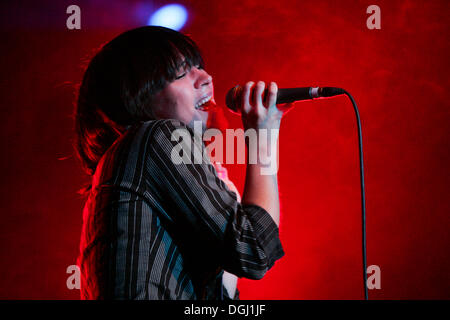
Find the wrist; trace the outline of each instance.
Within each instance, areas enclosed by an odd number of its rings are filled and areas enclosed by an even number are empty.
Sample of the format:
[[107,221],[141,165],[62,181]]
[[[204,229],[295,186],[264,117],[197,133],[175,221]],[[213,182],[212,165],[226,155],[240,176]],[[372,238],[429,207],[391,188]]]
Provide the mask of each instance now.
[[279,151],[278,136],[278,130],[272,129],[270,133],[266,130],[260,131],[256,139],[252,141],[247,145],[248,149],[247,156],[247,165],[255,165],[259,167],[262,175],[272,175],[278,172],[278,156]]

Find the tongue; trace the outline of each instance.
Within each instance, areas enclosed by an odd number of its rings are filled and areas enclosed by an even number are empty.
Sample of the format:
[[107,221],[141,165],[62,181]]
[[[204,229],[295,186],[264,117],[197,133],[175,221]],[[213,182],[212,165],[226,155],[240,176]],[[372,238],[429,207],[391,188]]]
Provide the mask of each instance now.
[[211,100],[210,100],[204,104],[199,107],[198,110],[205,111],[207,111],[211,109],[216,107],[216,105],[212,98]]

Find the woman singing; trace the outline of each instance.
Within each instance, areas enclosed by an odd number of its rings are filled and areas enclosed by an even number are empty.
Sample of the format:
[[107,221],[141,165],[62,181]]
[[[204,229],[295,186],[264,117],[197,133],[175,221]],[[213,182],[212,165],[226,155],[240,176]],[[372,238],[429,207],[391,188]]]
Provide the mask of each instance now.
[[[206,129],[216,108],[214,102],[212,77],[205,71],[203,60],[195,43],[184,34],[162,27],[143,27],[123,33],[102,47],[90,62],[81,83],[75,114],[76,150],[91,181],[83,214],[83,225],[78,263],[81,269],[81,295],[83,299],[237,299],[236,284],[237,276],[260,280],[284,253],[279,238],[279,207],[277,175],[261,175],[262,162],[247,164],[244,192],[242,198],[227,185],[226,177],[220,177],[212,162],[174,164],[170,154],[177,143],[172,137],[174,130],[184,130],[194,137],[193,124],[199,120]],[[282,113],[276,106],[277,85],[270,82],[267,98],[263,100],[264,82],[247,82],[240,106],[244,129],[279,129]],[[200,140],[191,151],[203,153],[205,146]],[[260,147],[267,154],[275,151],[269,142]]]

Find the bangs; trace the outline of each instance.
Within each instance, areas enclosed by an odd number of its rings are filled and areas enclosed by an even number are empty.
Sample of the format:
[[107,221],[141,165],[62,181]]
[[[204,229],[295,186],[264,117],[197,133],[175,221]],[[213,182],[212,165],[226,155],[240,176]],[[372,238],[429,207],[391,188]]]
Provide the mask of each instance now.
[[[133,51],[132,57],[134,61],[134,72],[141,73],[141,78],[146,78],[149,85],[150,93],[153,94],[164,88],[167,83],[175,80],[181,67],[185,64],[185,67],[190,68],[194,66],[198,66],[204,69],[204,62],[200,50],[193,40],[181,33],[164,27],[143,27],[132,31],[132,35],[134,39],[131,47]],[[131,49],[128,46],[127,50]]]
[[160,54],[164,61],[161,65],[165,65],[166,67],[163,73],[166,81],[171,82],[176,78],[180,68],[185,67],[190,68],[194,66],[198,66],[203,69],[204,67],[204,62],[199,49],[193,41],[187,37],[183,35],[178,33],[173,39],[168,39],[167,44],[167,48],[165,48],[165,54]]
[[122,65],[124,70],[122,75],[130,78],[132,83],[137,83],[139,87],[142,87],[143,83],[147,83],[151,94],[160,90],[169,82],[174,81],[181,66],[186,63],[186,67],[198,66],[204,69],[204,62],[199,49],[195,42],[185,35],[174,30],[162,27],[151,26],[147,26],[128,31],[120,35],[114,39],[104,47],[104,51],[109,51],[115,57],[113,65],[117,63]]

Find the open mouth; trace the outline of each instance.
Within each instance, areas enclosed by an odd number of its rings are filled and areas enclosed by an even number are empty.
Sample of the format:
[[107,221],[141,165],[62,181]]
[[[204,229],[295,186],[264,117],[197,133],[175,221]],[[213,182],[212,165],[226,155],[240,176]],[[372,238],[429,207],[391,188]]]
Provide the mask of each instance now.
[[216,106],[214,99],[213,100],[212,96],[208,96],[204,98],[203,98],[199,101],[196,103],[195,108],[196,110],[207,111],[212,108]]

